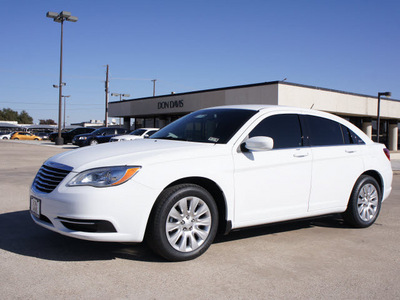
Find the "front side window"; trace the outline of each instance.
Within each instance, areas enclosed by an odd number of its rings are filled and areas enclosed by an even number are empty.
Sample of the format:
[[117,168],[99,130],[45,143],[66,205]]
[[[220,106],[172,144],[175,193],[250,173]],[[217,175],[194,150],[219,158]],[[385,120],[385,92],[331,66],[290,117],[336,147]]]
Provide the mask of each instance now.
[[207,109],[194,112],[179,119],[165,127],[151,136],[152,139],[165,139],[209,143],[226,144],[233,136],[251,117],[258,112],[254,110],[238,109]]
[[151,130],[153,131],[148,131],[146,134],[147,137],[150,137],[151,136],[159,130]]
[[115,129],[110,128],[108,129],[107,129],[104,135],[113,135],[117,133],[117,130]]
[[296,148],[302,146],[302,132],[298,115],[294,114],[282,114],[268,117],[262,121],[253,129],[249,135],[249,137],[260,136],[264,136],[271,137],[274,141],[274,149],[291,148]]

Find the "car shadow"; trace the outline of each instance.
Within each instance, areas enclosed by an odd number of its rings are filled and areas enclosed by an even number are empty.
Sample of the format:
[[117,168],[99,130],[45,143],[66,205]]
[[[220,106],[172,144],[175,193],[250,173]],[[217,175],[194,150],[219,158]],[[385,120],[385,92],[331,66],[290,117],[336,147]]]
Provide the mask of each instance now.
[[[31,218],[28,210],[0,214],[0,249],[21,255],[33,257],[41,259],[57,261],[86,261],[122,259],[150,262],[168,263],[167,261],[152,252],[145,243],[135,244],[111,243],[95,242],[76,239],[61,235],[43,228],[35,224]],[[299,230],[316,226],[321,227],[344,228],[348,228],[340,218],[331,217],[282,223],[272,225],[249,228],[231,232],[227,235],[218,235],[213,243],[221,243],[264,235],[276,234],[282,232]]]
[[137,244],[107,243],[89,241],[76,239],[61,235],[36,225],[31,218],[29,211],[22,211],[0,214],[0,249],[17,254],[48,260],[61,261],[79,261],[110,260],[118,258],[150,262],[163,262],[164,260],[152,253],[145,243]]
[[237,240],[251,238],[259,236],[276,234],[284,232],[294,231],[309,228],[316,227],[320,227],[344,229],[353,228],[346,224],[343,220],[340,215],[329,215],[310,219],[306,219],[291,221],[269,224],[235,230],[234,230],[227,235],[218,235],[213,243],[220,243]]

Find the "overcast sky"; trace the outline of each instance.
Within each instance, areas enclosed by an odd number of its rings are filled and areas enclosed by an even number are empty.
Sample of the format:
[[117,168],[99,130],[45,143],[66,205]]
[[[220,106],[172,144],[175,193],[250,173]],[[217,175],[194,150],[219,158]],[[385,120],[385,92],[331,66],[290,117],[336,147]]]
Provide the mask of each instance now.
[[[60,24],[46,17],[46,11],[68,11],[79,18],[77,23],[64,22],[64,63],[63,81],[67,83],[62,94],[71,96],[67,101],[67,123],[86,121],[93,119],[104,120],[105,85],[106,64],[110,65],[110,92],[131,94],[131,98],[152,96],[153,86],[152,79],[157,79],[155,94],[159,95],[287,79],[290,82],[370,95],[391,90],[393,99],[400,99],[400,1],[376,0],[294,1],[242,0],[167,0],[138,1],[132,0],[39,0],[0,0],[0,109],[9,108],[19,111],[26,110],[38,124],[40,118],[58,120],[58,90],[52,87],[59,79]],[[110,97],[111,102],[120,98]]]

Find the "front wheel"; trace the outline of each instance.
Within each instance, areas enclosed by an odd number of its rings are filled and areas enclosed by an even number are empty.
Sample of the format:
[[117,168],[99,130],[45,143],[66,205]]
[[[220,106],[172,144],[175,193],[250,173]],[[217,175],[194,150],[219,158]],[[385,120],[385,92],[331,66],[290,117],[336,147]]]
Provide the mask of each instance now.
[[367,227],[373,224],[376,220],[379,214],[381,206],[381,202],[382,196],[380,187],[376,180],[372,177],[367,175],[362,175],[357,181],[354,187],[350,197],[347,209],[343,214],[343,217],[346,222],[354,227],[363,228]]
[[91,146],[99,144],[98,143],[98,141],[94,139],[90,141],[90,144]]
[[217,231],[218,221],[218,211],[216,203],[210,193],[202,187],[192,184],[182,184],[164,190],[160,195],[156,203],[151,217],[149,221],[146,239],[151,249],[165,258],[171,261],[181,261],[194,259],[204,253],[214,240]]

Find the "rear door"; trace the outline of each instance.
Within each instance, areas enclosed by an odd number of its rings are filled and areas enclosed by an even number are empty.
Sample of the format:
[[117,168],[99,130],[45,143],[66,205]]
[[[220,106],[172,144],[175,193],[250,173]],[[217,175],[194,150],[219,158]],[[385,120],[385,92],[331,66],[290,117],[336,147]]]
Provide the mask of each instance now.
[[362,157],[362,140],[354,141],[351,135],[355,134],[345,126],[333,120],[317,116],[303,115],[302,119],[306,132],[306,137],[311,147],[313,159],[312,166],[312,188],[309,205],[309,212],[319,212],[324,213],[340,211],[346,208],[351,191],[357,179],[363,171],[364,167]]

